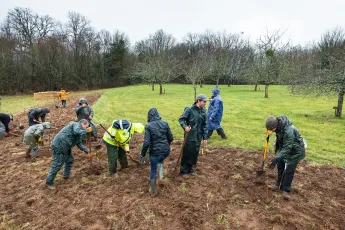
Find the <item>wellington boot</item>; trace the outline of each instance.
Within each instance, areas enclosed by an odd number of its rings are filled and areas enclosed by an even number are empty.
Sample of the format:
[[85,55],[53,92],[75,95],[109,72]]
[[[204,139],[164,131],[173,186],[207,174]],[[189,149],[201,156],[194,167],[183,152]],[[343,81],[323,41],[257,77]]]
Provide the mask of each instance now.
[[149,192],[151,196],[155,196],[157,195],[156,180],[157,179],[150,179],[150,185]]
[[25,158],[29,159],[27,158],[31,158],[30,152],[31,154],[31,149],[27,149],[25,157]]

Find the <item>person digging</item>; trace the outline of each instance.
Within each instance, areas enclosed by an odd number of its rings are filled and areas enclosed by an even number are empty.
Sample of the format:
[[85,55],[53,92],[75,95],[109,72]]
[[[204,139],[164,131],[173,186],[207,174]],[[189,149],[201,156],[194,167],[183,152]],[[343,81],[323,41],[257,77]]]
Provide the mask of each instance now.
[[153,196],[157,194],[156,183],[157,171],[161,180],[163,179],[164,167],[164,160],[169,156],[170,152],[170,145],[173,140],[173,136],[170,129],[168,122],[162,120],[156,108],[151,108],[148,112],[148,123],[145,128],[145,133],[143,146],[141,152],[141,158],[140,163],[143,164],[145,163],[145,156],[148,149],[149,149],[150,173],[150,184],[149,193]]
[[0,113],[0,137],[3,136],[5,136],[6,137],[11,135],[12,134],[9,127],[9,124],[12,120],[13,122],[13,115],[9,114]]
[[37,124],[29,127],[24,133],[23,143],[28,146],[25,157],[28,159],[31,158],[30,152],[31,153],[32,151],[32,161],[36,161],[36,158],[38,150],[38,145],[43,143],[44,130],[49,128],[50,130],[51,126],[50,122],[45,122],[41,124]]
[[46,181],[46,186],[50,189],[54,189],[53,184],[56,176],[58,172],[64,164],[64,169],[63,178],[66,179],[70,178],[71,174],[71,170],[73,165],[74,159],[72,155],[72,149],[75,145],[81,150],[88,154],[90,153],[90,149],[84,146],[81,139],[82,135],[92,132],[92,128],[87,126],[89,126],[89,121],[82,119],[78,122],[71,122],[63,128],[60,131],[54,138],[51,144],[51,146],[53,157],[53,161],[47,176]]
[[127,168],[128,166],[127,153],[129,156],[129,143],[134,133],[143,133],[145,128],[143,124],[139,123],[133,123],[127,120],[114,120],[111,127],[108,128],[107,132],[105,132],[102,141],[106,146],[107,149],[108,159],[109,174],[112,176],[118,177],[117,168],[117,160],[119,160],[122,169]]
[[[29,126],[30,126],[41,123],[45,122],[45,120],[46,114],[50,113],[50,112],[49,108],[33,108],[29,110],[28,113]],[[41,121],[38,120],[41,119]]]
[[283,199],[290,199],[291,186],[297,164],[303,159],[305,158],[305,148],[304,141],[302,137],[297,129],[287,117],[283,115],[276,118],[273,116],[269,116],[266,120],[266,126],[267,130],[271,131],[276,133],[276,141],[275,152],[278,153],[268,166],[270,169],[274,169],[276,165],[278,173],[277,180],[275,184],[272,188],[275,191],[282,191]]

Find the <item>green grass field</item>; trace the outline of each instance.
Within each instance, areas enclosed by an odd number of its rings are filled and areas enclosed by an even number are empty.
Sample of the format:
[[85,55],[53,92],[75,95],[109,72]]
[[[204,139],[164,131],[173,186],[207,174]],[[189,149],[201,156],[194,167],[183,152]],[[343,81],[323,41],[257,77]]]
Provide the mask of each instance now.
[[[233,86],[229,87],[221,85],[220,89],[224,104],[224,112],[222,125],[229,139],[223,140],[214,133],[209,142],[212,145],[222,145],[235,146],[252,150],[263,149],[265,137],[265,119],[270,115],[286,115],[299,130],[302,135],[308,142],[307,159],[316,163],[330,163],[345,167],[345,150],[344,146],[345,140],[345,120],[335,118],[332,108],[336,103],[336,98],[319,98],[295,96],[290,95],[286,87],[280,86],[269,86],[269,99],[264,98],[264,87],[255,92],[253,86]],[[151,91],[151,86],[144,85],[124,87],[107,90],[94,107],[95,111],[95,120],[99,123],[110,125],[114,119],[128,119],[133,122],[147,123],[147,112],[149,108],[156,107],[164,120],[168,121],[175,138],[182,138],[184,132],[177,122],[185,107],[193,104],[193,87],[189,85],[175,85],[169,84],[164,86],[167,94],[159,95],[157,85],[155,91]],[[198,94],[203,93],[210,96],[213,86],[206,85],[202,88],[198,88]]]

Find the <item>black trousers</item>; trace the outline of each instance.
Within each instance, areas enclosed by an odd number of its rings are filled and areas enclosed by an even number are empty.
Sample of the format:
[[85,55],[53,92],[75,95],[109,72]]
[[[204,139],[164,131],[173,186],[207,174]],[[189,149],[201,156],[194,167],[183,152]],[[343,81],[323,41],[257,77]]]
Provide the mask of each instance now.
[[[291,186],[296,168],[298,163],[287,165],[285,169],[285,162],[283,160],[279,160],[277,164],[277,169],[278,173],[276,185],[279,186],[282,191],[289,192],[291,191]],[[284,172],[284,168],[285,170],[285,174]]]
[[199,152],[201,143],[201,139],[200,141],[190,141],[186,142],[186,143],[183,150],[180,168],[180,173],[183,174],[188,174],[193,172],[193,168],[195,168],[197,163]]

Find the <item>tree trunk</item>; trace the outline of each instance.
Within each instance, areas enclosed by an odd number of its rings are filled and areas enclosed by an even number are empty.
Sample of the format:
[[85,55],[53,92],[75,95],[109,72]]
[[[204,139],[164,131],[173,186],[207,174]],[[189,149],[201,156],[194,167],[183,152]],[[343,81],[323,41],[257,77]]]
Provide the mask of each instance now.
[[265,86],[265,98],[268,98],[268,89],[269,85],[267,83]]
[[218,88],[219,84],[219,79],[217,79],[216,84],[216,88]]
[[152,83],[152,91],[154,91],[154,83]]
[[338,94],[338,101],[337,110],[336,117],[340,117],[338,118],[342,117],[342,111],[344,96],[345,91],[342,88]]
[[228,87],[232,86],[231,85],[231,79],[228,79]]
[[255,88],[254,91],[257,91],[257,86],[259,85],[255,84]]
[[193,89],[194,87],[194,101],[196,101],[197,88],[197,84],[194,84]]
[[200,80],[200,88],[203,88],[202,82]]
[[163,94],[163,90],[162,83],[158,84],[160,85],[160,93],[158,94]]

